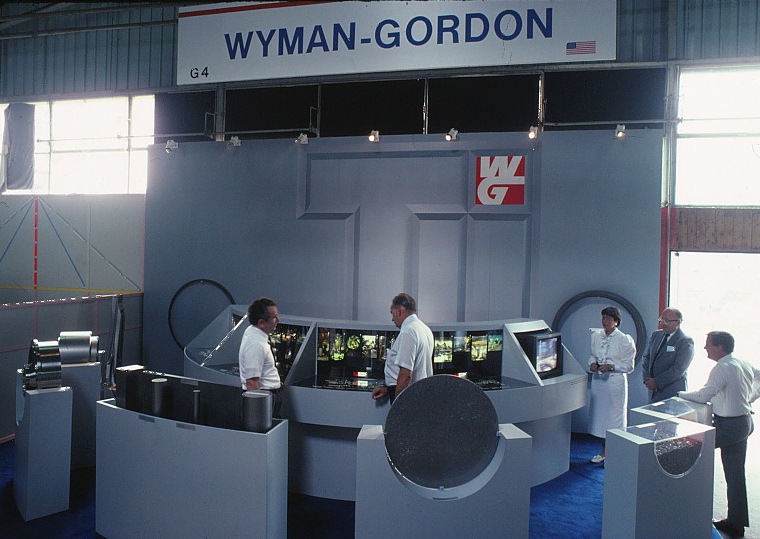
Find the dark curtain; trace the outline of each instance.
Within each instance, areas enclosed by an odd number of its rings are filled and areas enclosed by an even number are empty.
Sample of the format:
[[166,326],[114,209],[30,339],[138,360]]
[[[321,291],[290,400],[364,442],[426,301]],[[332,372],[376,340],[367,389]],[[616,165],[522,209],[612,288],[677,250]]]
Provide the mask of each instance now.
[[4,182],[0,188],[9,190],[32,189],[34,181],[34,147],[35,143],[34,122],[34,106],[22,103],[12,103],[5,109],[5,126],[3,136],[3,164]]

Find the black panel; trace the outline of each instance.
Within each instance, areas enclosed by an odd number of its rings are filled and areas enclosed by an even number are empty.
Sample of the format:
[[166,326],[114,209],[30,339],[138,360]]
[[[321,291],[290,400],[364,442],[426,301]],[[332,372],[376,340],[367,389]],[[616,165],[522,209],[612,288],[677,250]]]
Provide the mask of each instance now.
[[378,130],[381,136],[385,134],[422,134],[424,125],[423,118],[424,80],[407,80],[337,84],[327,84],[322,87],[322,97],[321,135],[331,137],[369,135],[371,130]]
[[664,119],[667,74],[665,69],[633,69],[625,70],[562,72],[547,73],[545,77],[546,123],[592,122],[608,121],[612,124],[635,120]]
[[[226,91],[225,131],[231,135],[235,135],[242,139],[261,138],[289,138],[308,131],[310,124],[316,127],[316,110],[318,106],[318,86],[307,86],[230,90]],[[235,133],[243,131],[268,131],[274,131],[269,133]]]
[[428,85],[428,133],[447,133],[452,127],[462,132],[491,132],[528,131],[530,127],[538,124],[539,82],[539,75],[519,75],[513,76],[473,77],[437,79],[430,79]]
[[[155,143],[165,143],[169,138],[179,142],[202,141],[212,140],[208,137],[203,135],[206,129],[205,116],[207,112],[211,113],[215,112],[215,91],[206,91],[202,92],[168,93],[155,95],[155,121],[154,132],[158,135],[171,135],[162,137],[155,136]],[[213,132],[213,118],[210,116],[208,129]],[[189,136],[177,136],[178,134],[199,133],[201,135]]]

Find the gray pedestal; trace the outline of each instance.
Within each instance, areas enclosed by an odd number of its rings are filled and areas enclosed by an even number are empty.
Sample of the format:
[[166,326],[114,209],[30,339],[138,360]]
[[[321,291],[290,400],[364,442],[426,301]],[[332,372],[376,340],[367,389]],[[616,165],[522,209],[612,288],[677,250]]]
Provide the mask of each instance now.
[[63,388],[24,391],[20,400],[17,400],[17,425],[16,430],[13,490],[17,506],[25,521],[67,510],[69,506],[71,447],[71,427],[73,392],[68,386]]
[[101,366],[99,362],[91,363],[62,365],[62,384],[71,387],[73,391],[72,453],[71,458],[71,467],[76,468],[94,466],[96,454],[95,448],[96,428],[96,403],[100,400]]
[[705,425],[712,426],[712,405],[694,402],[676,397],[667,399],[629,410],[629,425],[635,425],[668,419],[678,418],[691,421]]
[[357,456],[355,537],[384,539],[390,535],[401,537],[528,537],[530,508],[531,438],[514,425],[502,423],[499,427],[500,438],[498,448],[490,465],[483,473],[468,484],[440,493],[430,489],[412,488],[397,476],[388,461],[382,426],[364,425],[357,440]]
[[609,539],[664,537],[712,538],[713,477],[715,433],[714,428],[681,419],[671,419],[620,429],[612,429],[607,432],[603,521],[602,536]]
[[110,539],[145,537],[287,537],[287,457],[288,421],[277,420],[266,434],[224,429],[179,422],[141,414],[116,407],[113,400],[97,402],[96,532]]

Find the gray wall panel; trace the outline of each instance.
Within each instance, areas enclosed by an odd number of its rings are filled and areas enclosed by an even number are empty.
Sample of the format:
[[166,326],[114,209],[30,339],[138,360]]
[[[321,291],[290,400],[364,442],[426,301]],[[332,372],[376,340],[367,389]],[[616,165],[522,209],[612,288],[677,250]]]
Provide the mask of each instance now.
[[[201,278],[216,280],[228,288],[239,304],[261,295],[273,296],[284,314],[387,322],[389,299],[402,289],[416,295],[424,319],[431,321],[468,321],[528,316],[551,320],[560,304],[578,291],[602,286],[629,296],[647,312],[656,311],[658,291],[661,131],[646,132],[622,142],[606,132],[544,133],[536,150],[523,134],[470,135],[457,142],[457,149],[433,136],[394,136],[374,145],[362,138],[312,139],[307,147],[287,141],[245,141],[240,148],[230,149],[222,142],[185,143],[169,155],[159,146],[151,147],[149,191],[146,198],[146,231],[144,336],[146,360],[151,368],[181,373],[183,355],[169,335],[167,313],[172,296],[185,282]],[[474,207],[472,167],[476,155],[529,155],[527,207]],[[186,320],[205,316],[202,304],[188,302]],[[640,200],[644,210],[633,210],[632,200]]]
[[524,309],[524,296],[528,284],[526,280],[527,275],[529,227],[526,219],[514,220],[483,220],[470,218],[468,226],[468,261],[466,307],[465,321],[479,321],[526,317],[530,314]]
[[[466,252],[464,239],[467,231],[465,219],[460,218],[455,220],[420,220],[419,225],[419,235],[416,243],[419,256],[419,268],[413,288],[417,290],[420,298],[425,298],[424,309],[420,307],[420,316],[425,320],[431,322],[460,321],[460,312],[464,305],[460,284],[466,267],[462,262]],[[402,267],[406,265],[402,258],[396,257],[393,262]]]
[[[542,138],[542,194],[540,214],[540,247],[537,264],[538,284],[532,295],[532,316],[551,321],[561,305],[571,297],[583,291],[600,289],[619,294],[631,302],[643,316],[647,332],[655,331],[659,307],[660,197],[662,132],[658,130],[643,130],[622,141],[601,132],[552,133]],[[629,402],[631,407],[640,406],[647,400],[638,370],[629,380]],[[626,333],[635,332],[630,320],[624,329]],[[584,350],[578,359],[583,362],[587,357]]]

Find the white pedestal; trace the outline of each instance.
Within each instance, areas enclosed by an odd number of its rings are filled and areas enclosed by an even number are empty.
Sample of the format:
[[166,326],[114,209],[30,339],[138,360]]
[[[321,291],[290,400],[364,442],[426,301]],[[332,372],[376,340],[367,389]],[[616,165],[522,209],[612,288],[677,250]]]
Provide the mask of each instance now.
[[117,407],[112,400],[97,402],[96,532],[110,539],[144,537],[287,537],[287,457],[288,421],[274,420],[274,426],[266,434],[224,429],[179,422],[141,414]]
[[71,449],[71,430],[73,391],[68,387],[60,388],[24,391],[21,398],[17,400],[17,425],[16,429],[13,489],[17,507],[25,521],[67,510],[69,506]]
[[715,428],[680,419],[671,419],[620,429],[612,429],[607,432],[606,447],[604,501],[602,537],[612,539],[663,537],[681,537],[710,539],[712,535],[712,518]]
[[[531,437],[513,425],[501,424],[499,430],[501,439],[492,463],[482,474],[467,484],[472,492],[467,495],[445,499],[433,499],[437,493],[425,496],[413,491],[396,476],[386,456],[385,441],[381,425],[364,425],[357,440],[357,462],[355,532],[357,538],[386,538],[390,535],[401,537],[528,537],[530,509]],[[464,485],[440,495],[448,498]]]

